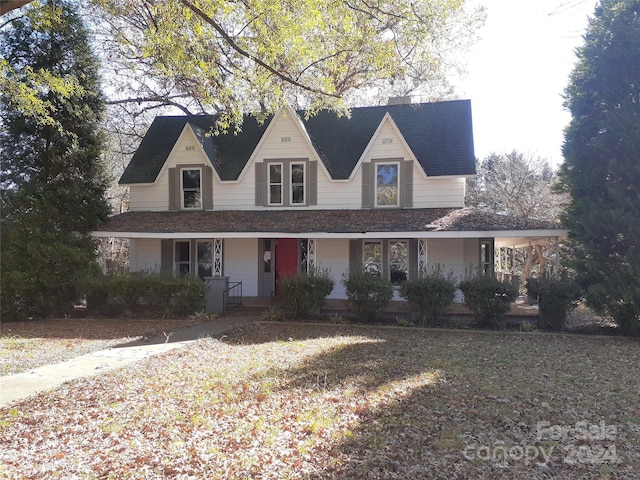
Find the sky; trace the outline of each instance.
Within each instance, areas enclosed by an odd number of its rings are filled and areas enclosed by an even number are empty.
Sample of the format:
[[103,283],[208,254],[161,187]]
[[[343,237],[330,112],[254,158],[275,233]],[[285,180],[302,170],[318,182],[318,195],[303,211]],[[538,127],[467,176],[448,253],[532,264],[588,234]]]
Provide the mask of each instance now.
[[563,107],[563,93],[576,60],[575,48],[583,44],[583,35],[596,4],[596,0],[471,0],[471,4],[483,4],[486,8],[487,20],[480,32],[481,39],[467,54],[467,76],[455,82],[457,97],[471,99],[476,157],[482,159],[491,153],[507,153],[513,150],[547,159],[553,167],[562,163],[561,147],[563,140],[563,130],[570,120],[570,115]]

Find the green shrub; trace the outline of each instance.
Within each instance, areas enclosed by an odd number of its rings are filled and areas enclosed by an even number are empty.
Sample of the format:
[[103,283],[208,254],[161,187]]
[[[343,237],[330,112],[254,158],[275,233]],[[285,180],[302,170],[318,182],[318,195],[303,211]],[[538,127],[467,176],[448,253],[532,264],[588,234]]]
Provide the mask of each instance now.
[[143,308],[150,313],[162,315],[188,315],[204,309],[205,303],[205,285],[200,279],[189,277],[181,277],[177,278],[155,273],[135,274],[98,275],[82,283],[78,288],[81,289],[87,301],[87,306],[92,312],[109,315],[129,309]]
[[575,307],[576,303],[580,296],[580,289],[577,283],[570,279],[544,277],[535,279],[536,283],[535,295],[539,306],[539,326],[543,329],[558,331],[564,327],[568,311]]
[[481,327],[490,327],[495,325],[500,317],[509,312],[510,308],[510,304],[514,301],[518,294],[517,290],[511,285],[502,282],[490,275],[483,275],[481,274],[461,281],[459,287],[464,295],[465,303],[470,310],[475,314],[476,323]]
[[393,284],[389,280],[376,276],[366,274],[360,271],[356,272],[351,272],[343,276],[343,283],[346,289],[348,300],[362,321],[369,322],[375,321],[378,314],[385,310],[393,295]]
[[279,286],[281,292],[284,297],[286,306],[292,311],[292,316],[297,319],[320,313],[321,308],[325,305],[326,297],[330,294],[334,287],[334,280],[330,276],[328,270],[314,270],[309,273],[304,273],[281,279]]
[[438,318],[455,299],[456,283],[453,278],[453,274],[443,275],[441,267],[437,264],[432,270],[416,280],[411,280],[403,282],[400,288],[399,294],[408,301],[411,312],[418,315],[420,324],[424,325],[431,322],[436,322]]

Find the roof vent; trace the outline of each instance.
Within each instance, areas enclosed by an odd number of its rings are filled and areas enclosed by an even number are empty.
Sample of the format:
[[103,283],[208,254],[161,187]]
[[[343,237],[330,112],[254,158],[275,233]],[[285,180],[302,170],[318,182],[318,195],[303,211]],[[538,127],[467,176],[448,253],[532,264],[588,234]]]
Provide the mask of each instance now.
[[389,96],[387,105],[401,105],[412,104],[413,102],[413,97],[411,96],[393,96],[395,97],[390,97]]

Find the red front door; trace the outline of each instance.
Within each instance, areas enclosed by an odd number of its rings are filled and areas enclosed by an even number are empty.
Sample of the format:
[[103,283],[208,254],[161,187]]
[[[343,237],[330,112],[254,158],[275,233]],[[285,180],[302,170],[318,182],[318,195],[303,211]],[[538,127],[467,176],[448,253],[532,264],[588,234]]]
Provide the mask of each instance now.
[[280,295],[279,288],[279,283],[280,279],[296,275],[298,272],[298,240],[296,239],[285,238],[277,240],[275,252],[275,287],[276,295]]

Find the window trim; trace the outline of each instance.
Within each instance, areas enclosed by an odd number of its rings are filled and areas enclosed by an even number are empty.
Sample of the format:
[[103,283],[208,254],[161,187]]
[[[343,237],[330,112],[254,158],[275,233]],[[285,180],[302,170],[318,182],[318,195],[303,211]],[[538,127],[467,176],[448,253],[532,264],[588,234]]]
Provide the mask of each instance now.
[[[204,199],[203,196],[203,169],[200,165],[200,167],[181,167],[179,170],[180,190],[180,194],[181,210],[203,210]],[[185,190],[184,183],[184,177],[183,172],[188,171],[196,171],[196,169],[199,173],[199,181],[200,185],[198,190],[192,189]],[[199,194],[199,206],[195,207],[185,207],[185,191],[197,191]]]
[[[373,192],[374,208],[399,208],[401,204],[400,200],[401,192],[401,164],[400,160],[378,160],[372,161],[373,165]],[[389,166],[391,165],[395,165],[397,170],[396,187],[397,192],[396,197],[396,203],[392,205],[381,205],[378,201],[378,185],[377,181],[378,175],[378,168],[384,166]]]

